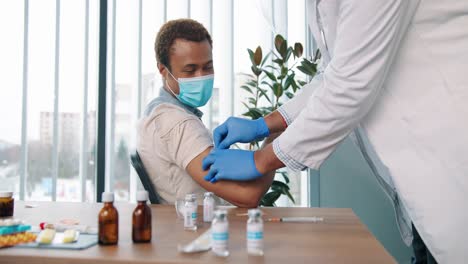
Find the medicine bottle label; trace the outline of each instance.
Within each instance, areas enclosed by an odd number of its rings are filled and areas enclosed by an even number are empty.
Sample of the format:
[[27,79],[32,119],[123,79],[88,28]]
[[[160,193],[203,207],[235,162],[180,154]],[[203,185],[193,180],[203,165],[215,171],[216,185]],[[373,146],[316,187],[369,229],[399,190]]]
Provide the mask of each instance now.
[[260,224],[256,224],[252,225],[247,226],[247,246],[249,250],[262,250],[263,248],[263,237],[264,239],[263,230],[263,226]]
[[192,227],[196,225],[197,219],[197,215],[196,208],[194,207],[189,207],[185,208],[184,226],[187,227]]
[[214,202],[215,201],[208,201],[204,203],[204,207],[203,208],[204,212],[203,219],[205,222],[211,222],[213,218]]
[[212,246],[214,251],[222,251],[227,250],[228,246],[228,242],[229,236],[227,225],[223,224],[221,224],[218,226],[212,227]]

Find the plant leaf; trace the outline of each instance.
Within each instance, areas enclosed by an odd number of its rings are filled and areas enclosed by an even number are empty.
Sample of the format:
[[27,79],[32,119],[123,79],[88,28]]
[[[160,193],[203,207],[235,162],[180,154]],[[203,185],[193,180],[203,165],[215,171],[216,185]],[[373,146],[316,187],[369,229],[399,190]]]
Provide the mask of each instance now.
[[261,111],[257,108],[251,108],[249,109],[253,114],[254,118],[253,118],[254,120],[259,118],[263,116]]
[[259,45],[256,49],[256,50],[254,54],[254,61],[255,65],[259,66],[261,64],[262,60],[262,50],[260,46]]
[[[283,63],[283,59],[279,58],[275,59],[274,58],[273,62],[280,65],[283,65],[284,61]],[[275,68],[272,66],[271,66],[271,67]]]
[[283,60],[283,61],[287,61],[286,57],[287,49],[287,42],[285,39],[281,44],[279,52]]
[[274,74],[265,70],[262,71],[271,79],[271,80],[276,82],[277,80],[277,79],[274,75]]
[[281,193],[275,191],[271,191],[264,195],[264,196],[261,201],[261,205],[266,206],[274,206],[275,201],[281,196]]
[[271,54],[271,52],[269,52],[263,59],[263,60],[260,65],[261,66],[263,66],[266,62]]
[[[266,90],[259,88],[258,90],[260,93],[260,97],[262,97],[262,96],[266,98],[269,103],[271,104],[271,100],[269,96],[266,94]],[[268,85],[270,85],[269,83]]]
[[295,201],[290,192],[290,189],[288,185],[282,182],[278,181],[273,181],[272,186],[272,190],[288,196],[290,200],[294,203],[295,203]]
[[305,74],[309,76],[313,76],[315,75],[315,71],[302,65],[298,65],[300,66],[296,66],[298,67],[296,68]]
[[282,84],[276,83],[274,83],[273,86],[273,92],[276,97],[281,97],[283,93],[283,89],[281,85]]
[[261,74],[262,70],[255,65],[252,65],[251,68],[252,72],[257,76],[259,76]]
[[249,57],[251,61],[252,65],[256,65],[255,62],[254,57],[254,53],[251,49],[247,49],[248,53],[249,53]]
[[294,204],[295,202],[295,201],[290,192],[291,191],[288,191],[285,193]]
[[288,73],[288,68],[284,66],[282,66],[281,69],[281,74],[279,78],[277,79],[284,79]]
[[313,59],[315,61],[316,61],[321,58],[321,53],[319,49],[318,48],[315,52]]
[[300,80],[296,81],[298,82],[300,86],[303,86],[307,84],[307,82]]
[[294,48],[294,55],[298,58],[302,56],[303,52],[303,47],[301,43],[295,43]]
[[279,53],[281,54],[280,50],[282,45],[284,41],[284,39],[282,35],[278,34],[275,37],[275,47],[278,52]]
[[285,57],[285,61],[288,61],[290,57],[293,52],[293,51],[292,47],[291,47],[287,48],[287,49]]
[[299,88],[295,80],[292,80],[291,85],[294,93],[296,93],[296,92]]
[[263,111],[266,113],[270,113],[274,111],[275,109],[275,107],[271,106],[265,106],[267,107],[262,107]]
[[290,183],[289,182],[289,178],[286,171],[281,171],[277,172],[277,173],[282,175],[284,179],[286,184]]
[[243,89],[251,94],[254,94],[250,87],[246,85],[243,85],[239,88]]
[[301,61],[301,65],[297,66],[298,71],[299,70],[307,75],[312,76],[312,77],[316,74],[317,70],[317,65],[311,62],[305,58]]
[[316,68],[316,64],[315,64],[307,59],[305,58],[304,58],[301,63],[303,65],[311,69]]
[[288,76],[285,81],[284,86],[284,90],[288,90],[288,89],[292,84],[293,81],[294,83],[295,74],[294,72],[289,75]]
[[259,109],[255,108],[249,108],[249,110],[241,115],[249,117],[253,120],[257,119],[263,116]]
[[290,190],[289,186],[286,184],[280,181],[274,180],[272,183],[272,188],[276,188],[276,189],[281,191],[282,193],[285,190]]
[[257,86],[257,81],[255,80],[251,80],[247,82],[246,83],[246,84],[254,88]]

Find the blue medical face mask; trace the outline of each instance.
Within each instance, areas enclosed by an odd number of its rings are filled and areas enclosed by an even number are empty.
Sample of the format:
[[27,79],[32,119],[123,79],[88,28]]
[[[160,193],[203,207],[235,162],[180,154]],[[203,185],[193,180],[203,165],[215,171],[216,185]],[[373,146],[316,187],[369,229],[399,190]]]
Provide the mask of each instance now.
[[214,74],[197,77],[189,78],[182,78],[176,79],[168,69],[166,68],[171,76],[179,83],[179,95],[175,94],[172,89],[169,85],[166,79],[166,84],[172,93],[178,100],[187,105],[195,108],[203,106],[208,102],[212,95],[213,88],[214,84]]

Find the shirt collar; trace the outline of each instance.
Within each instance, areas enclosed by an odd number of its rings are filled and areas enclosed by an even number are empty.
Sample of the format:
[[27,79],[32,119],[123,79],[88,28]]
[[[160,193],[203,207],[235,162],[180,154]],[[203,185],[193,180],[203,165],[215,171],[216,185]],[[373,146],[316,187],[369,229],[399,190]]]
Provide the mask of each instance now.
[[162,99],[167,102],[178,106],[197,116],[197,117],[201,119],[203,115],[203,112],[198,109],[184,104],[177,99],[169,92],[163,87],[160,88],[159,97]]

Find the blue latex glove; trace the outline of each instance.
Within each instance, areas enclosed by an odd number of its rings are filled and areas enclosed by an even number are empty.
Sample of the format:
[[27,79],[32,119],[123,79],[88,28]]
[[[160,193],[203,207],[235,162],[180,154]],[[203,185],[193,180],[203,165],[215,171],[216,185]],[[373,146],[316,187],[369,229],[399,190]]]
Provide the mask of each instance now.
[[205,180],[213,183],[219,180],[225,180],[244,181],[253,180],[262,176],[255,166],[254,155],[254,151],[238,150],[230,150],[215,149],[206,157],[205,157],[202,163],[203,170],[210,168],[208,173],[204,178]]
[[213,135],[214,139],[215,147],[221,149],[227,149],[233,144],[239,142],[244,143],[248,143],[261,138],[267,137],[270,133],[269,129],[264,120],[264,118],[260,118],[256,120],[251,120],[233,117],[230,117],[222,124],[215,129]]

